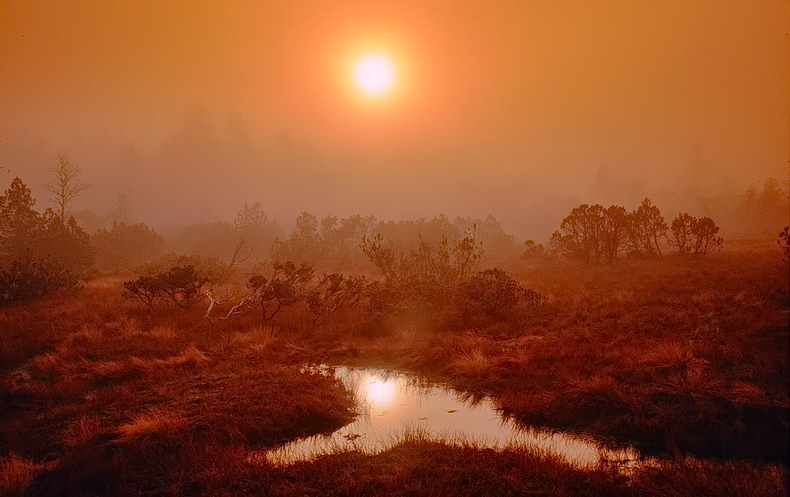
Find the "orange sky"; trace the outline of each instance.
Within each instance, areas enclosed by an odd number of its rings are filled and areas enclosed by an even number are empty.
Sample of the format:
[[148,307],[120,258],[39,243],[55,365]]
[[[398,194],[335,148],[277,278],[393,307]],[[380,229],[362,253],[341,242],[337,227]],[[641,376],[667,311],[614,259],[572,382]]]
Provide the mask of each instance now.
[[[312,1],[274,2],[209,1],[128,2],[12,0],[0,2],[0,165],[39,188],[56,150],[64,151],[83,167],[85,178],[93,186],[83,205],[99,211],[122,191],[129,191],[142,221],[154,215],[154,206],[177,215],[229,218],[242,202],[260,201],[279,218],[308,208],[318,213],[373,213],[380,217],[495,214],[515,224],[536,194],[598,202],[604,180],[626,201],[660,191],[739,189],[770,176],[787,179],[790,123],[790,10],[786,1],[516,1],[378,2]],[[399,74],[394,93],[376,101],[364,97],[351,85],[353,59],[369,51],[391,54]]]

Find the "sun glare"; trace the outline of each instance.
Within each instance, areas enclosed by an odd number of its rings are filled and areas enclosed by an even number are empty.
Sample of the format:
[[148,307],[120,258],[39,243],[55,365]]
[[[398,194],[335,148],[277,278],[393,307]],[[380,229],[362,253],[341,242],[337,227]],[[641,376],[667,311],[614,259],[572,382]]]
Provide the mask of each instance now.
[[385,408],[392,404],[397,396],[398,392],[398,384],[393,380],[388,380],[373,376],[370,376],[361,382],[361,387],[359,393],[367,402],[372,408],[381,409]]
[[383,56],[379,55],[368,55],[359,60],[355,66],[355,81],[360,90],[369,95],[381,95],[387,93],[394,83],[394,67],[390,60]]

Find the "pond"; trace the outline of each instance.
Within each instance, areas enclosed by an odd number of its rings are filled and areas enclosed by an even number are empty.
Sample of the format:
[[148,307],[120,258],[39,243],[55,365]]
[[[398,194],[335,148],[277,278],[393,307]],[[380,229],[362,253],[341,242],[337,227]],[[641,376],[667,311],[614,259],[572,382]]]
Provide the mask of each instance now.
[[393,446],[411,434],[452,444],[470,443],[479,447],[503,448],[509,445],[523,446],[558,455],[580,466],[592,466],[604,461],[623,468],[633,466],[640,458],[634,449],[610,450],[592,440],[548,430],[525,429],[499,413],[489,399],[474,401],[455,390],[440,385],[423,383],[414,375],[382,370],[319,366],[342,381],[357,399],[359,414],[353,422],[328,435],[318,435],[297,440],[276,449],[258,453],[274,464],[287,464],[340,450],[357,450],[372,455]]

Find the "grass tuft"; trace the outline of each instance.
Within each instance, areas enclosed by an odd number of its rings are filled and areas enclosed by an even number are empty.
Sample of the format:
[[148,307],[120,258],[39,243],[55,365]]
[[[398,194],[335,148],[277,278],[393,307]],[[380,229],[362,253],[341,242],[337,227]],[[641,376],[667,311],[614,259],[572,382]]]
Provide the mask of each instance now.
[[462,355],[458,359],[454,360],[451,367],[455,374],[461,376],[479,376],[487,374],[492,369],[492,362],[480,349],[475,349]]
[[26,491],[37,474],[43,470],[52,466],[52,464],[42,463],[38,464],[13,452],[5,456],[0,457],[0,495],[20,495]]
[[96,436],[102,432],[101,421],[98,417],[83,415],[70,422],[61,434],[61,441],[68,447],[80,447],[88,445]]
[[131,444],[141,449],[151,446],[157,441],[170,440],[186,425],[185,414],[161,408],[154,408],[134,416],[131,421],[122,425],[117,428],[118,437],[115,443],[126,444]]

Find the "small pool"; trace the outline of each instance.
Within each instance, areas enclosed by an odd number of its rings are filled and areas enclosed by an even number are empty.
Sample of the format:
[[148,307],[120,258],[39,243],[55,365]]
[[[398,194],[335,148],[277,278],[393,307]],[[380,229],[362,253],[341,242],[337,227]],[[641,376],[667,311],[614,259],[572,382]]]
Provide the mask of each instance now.
[[567,460],[580,466],[590,466],[605,462],[628,468],[637,462],[639,455],[634,449],[609,450],[592,440],[548,430],[524,429],[508,418],[503,418],[489,399],[473,401],[457,391],[447,387],[420,382],[418,377],[403,373],[381,370],[320,366],[320,370],[325,371],[343,381],[356,397],[360,413],[353,422],[328,435],[318,435],[297,440],[276,449],[256,453],[274,464],[287,464],[340,450],[358,450],[370,454],[374,454],[393,446],[411,433],[452,444],[470,443],[480,447],[502,448],[509,445],[526,446],[561,456]]

